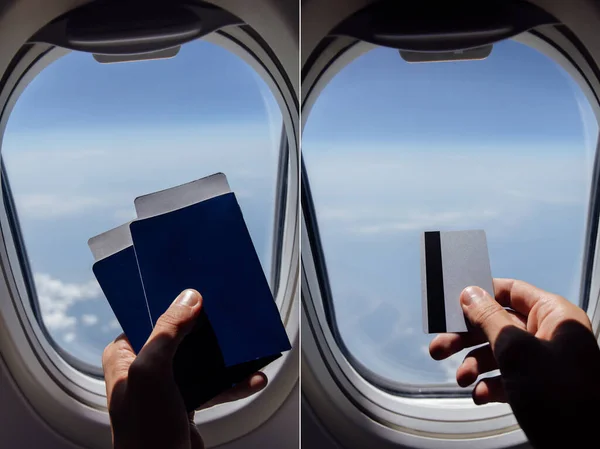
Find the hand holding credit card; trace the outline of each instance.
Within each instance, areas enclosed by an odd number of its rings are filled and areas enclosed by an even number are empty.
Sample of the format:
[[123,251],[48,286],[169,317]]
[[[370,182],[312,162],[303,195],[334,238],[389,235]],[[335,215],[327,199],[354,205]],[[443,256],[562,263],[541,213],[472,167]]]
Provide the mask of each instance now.
[[182,342],[175,357],[174,374],[187,409],[193,410],[275,360],[291,347],[275,303],[234,194],[229,187],[225,175],[217,174],[190,183],[137,198],[135,204],[138,219],[89,240],[89,244],[96,260],[93,270],[102,289],[136,354],[140,350],[158,319],[182,290],[189,288],[197,289],[203,295],[203,309],[194,329]]
[[425,333],[462,332],[467,332],[467,324],[459,300],[462,289],[473,285],[481,287],[493,296],[494,292],[486,236],[484,230],[471,230],[469,231],[450,231],[446,232],[432,231],[423,233],[421,244],[421,266],[423,325]]

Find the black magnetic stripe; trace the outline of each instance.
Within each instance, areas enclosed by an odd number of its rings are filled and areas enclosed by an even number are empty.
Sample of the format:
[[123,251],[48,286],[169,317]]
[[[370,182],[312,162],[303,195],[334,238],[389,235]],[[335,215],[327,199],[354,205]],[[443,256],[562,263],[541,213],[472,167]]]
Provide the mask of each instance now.
[[425,255],[426,275],[427,297],[428,321],[428,332],[433,333],[446,332],[446,326],[445,307],[443,283],[443,276],[440,232],[425,232]]

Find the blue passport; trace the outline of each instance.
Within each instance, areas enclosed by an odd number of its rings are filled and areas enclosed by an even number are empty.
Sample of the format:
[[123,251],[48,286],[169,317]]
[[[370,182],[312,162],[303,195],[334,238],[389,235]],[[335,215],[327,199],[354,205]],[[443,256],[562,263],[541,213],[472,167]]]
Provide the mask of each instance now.
[[136,354],[141,350],[152,330],[152,326],[143,287],[139,273],[136,257],[129,229],[129,222],[90,239],[88,244],[96,260],[92,268],[97,280],[115,315]]
[[[143,293],[145,310],[141,308],[138,294],[123,307],[124,299],[109,300],[116,315],[118,310],[123,318],[117,317],[132,345],[149,333],[144,323],[154,324],[181,291],[192,287],[203,295],[203,310],[193,330],[180,345],[174,360],[174,374],[188,411],[193,410],[270,363],[291,347],[277,308],[236,199],[223,174],[217,174],[194,182],[137,198],[135,202],[138,218],[129,224],[130,235],[133,245],[95,263],[94,271],[104,291],[118,297],[113,287],[128,278],[128,290]],[[133,276],[132,259],[138,274]],[[135,326],[129,316],[137,316]],[[130,258],[133,247],[135,259]]]

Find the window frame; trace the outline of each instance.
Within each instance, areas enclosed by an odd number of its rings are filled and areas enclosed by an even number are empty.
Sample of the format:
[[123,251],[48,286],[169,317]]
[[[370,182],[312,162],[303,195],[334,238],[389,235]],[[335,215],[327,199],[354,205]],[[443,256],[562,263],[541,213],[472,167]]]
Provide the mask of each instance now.
[[[491,404],[481,407],[473,404],[469,391],[458,395],[459,387],[450,389],[419,385],[408,385],[383,379],[353,358],[338,337],[325,264],[308,179],[310,175],[302,162],[302,216],[303,223],[301,239],[302,261],[302,382],[304,395],[315,413],[324,417],[330,431],[350,449],[366,444],[388,447],[402,444],[427,448],[446,447],[463,447],[466,442],[477,438],[478,447],[506,447],[526,443],[526,439],[507,404]],[[551,58],[571,75],[589,101],[597,121],[600,117],[600,107],[597,94],[600,90],[597,73],[584,54],[565,33],[566,27],[558,25],[524,33],[512,39],[527,45]],[[325,39],[307,60],[309,67],[303,70],[302,89],[302,127],[306,122],[320,92],[334,76],[353,60],[376,46],[349,38]],[[600,199],[595,194],[598,183],[598,151],[596,151],[588,210],[580,303],[586,307],[596,332],[600,331],[600,309],[597,305],[600,289],[597,236]]]
[[[3,200],[12,239],[15,246],[18,260],[19,277],[23,278],[20,295],[29,299],[33,312],[41,327],[45,337],[51,343],[58,354],[72,366],[85,374],[103,380],[103,372],[101,367],[89,364],[72,355],[54,340],[43,321],[35,286],[27,255],[27,249],[21,231],[20,223],[5,165],[3,159],[0,163],[0,175]],[[279,154],[275,179],[275,186],[271,259],[271,270],[268,274],[273,290],[273,295],[278,306],[282,306],[283,299],[278,293],[281,276],[282,266],[283,233],[285,228],[285,211],[287,196],[289,154],[288,133],[283,122],[279,144]],[[26,90],[29,82],[43,72],[46,67],[72,52],[61,48],[50,48],[25,70],[25,76],[16,85],[10,97],[8,107],[6,111],[6,123],[0,115],[0,137],[3,138],[6,125],[13,107],[18,101],[20,94]],[[213,43],[224,49],[226,44],[224,39],[215,38],[211,36],[200,40]],[[2,142],[0,142],[0,152],[2,147]],[[17,263],[14,259],[13,264]]]
[[[201,39],[216,44],[237,55],[250,65],[265,82],[273,94],[282,113],[283,130],[280,149],[285,156],[280,158],[277,177],[277,191],[274,233],[274,252],[279,248],[280,268],[272,273],[276,301],[293,348],[264,370],[270,383],[262,392],[249,398],[204,410],[196,414],[196,420],[207,446],[219,445],[237,439],[261,425],[278,409],[292,391],[298,380],[299,350],[298,278],[299,274],[298,197],[299,192],[297,139],[299,118],[295,91],[282,64],[264,39],[248,25],[228,28],[206,36]],[[0,331],[0,351],[17,385],[40,416],[54,428],[74,442],[90,447],[112,447],[104,381],[98,376],[83,372],[82,366],[52,344],[35,313],[36,301],[28,297],[27,268],[20,264],[18,248],[20,236],[12,234],[8,211],[3,200],[0,212]],[[0,136],[4,133],[11,110],[28,83],[49,64],[70,51],[43,44],[23,46],[13,60],[0,84]],[[4,200],[11,199],[3,194]]]

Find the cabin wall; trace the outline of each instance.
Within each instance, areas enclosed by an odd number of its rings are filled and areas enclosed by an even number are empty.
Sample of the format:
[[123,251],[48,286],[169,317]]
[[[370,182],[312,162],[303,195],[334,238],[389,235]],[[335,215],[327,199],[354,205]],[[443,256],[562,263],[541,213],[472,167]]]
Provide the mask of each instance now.
[[[0,447],[5,448],[81,449],[81,447],[73,445],[66,439],[58,434],[36,415],[16,386],[0,357]],[[220,447],[224,449],[242,449],[275,447],[274,442],[279,449],[298,449],[299,433],[298,425],[299,417],[299,388],[297,384],[279,410],[264,424],[254,431],[242,438]]]

